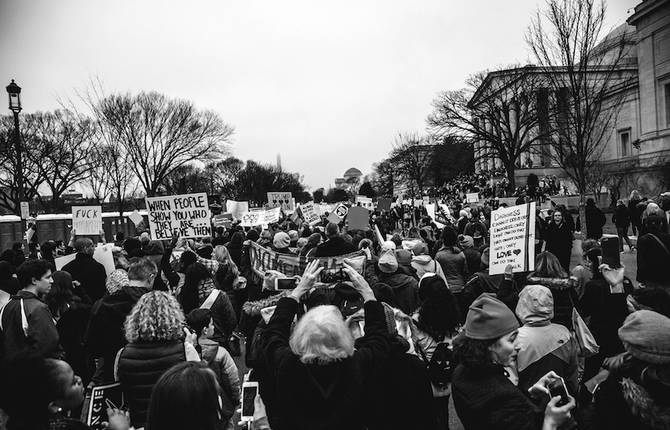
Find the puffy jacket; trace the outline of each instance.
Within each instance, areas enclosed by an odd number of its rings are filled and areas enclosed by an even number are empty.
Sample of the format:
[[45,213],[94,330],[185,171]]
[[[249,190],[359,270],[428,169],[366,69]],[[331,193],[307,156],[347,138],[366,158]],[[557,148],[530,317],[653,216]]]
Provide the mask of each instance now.
[[146,421],[148,407],[153,387],[164,372],[179,363],[186,361],[184,343],[180,341],[172,341],[168,342],[132,343],[125,346],[119,353],[117,375],[130,411],[131,424],[136,428],[143,427]]

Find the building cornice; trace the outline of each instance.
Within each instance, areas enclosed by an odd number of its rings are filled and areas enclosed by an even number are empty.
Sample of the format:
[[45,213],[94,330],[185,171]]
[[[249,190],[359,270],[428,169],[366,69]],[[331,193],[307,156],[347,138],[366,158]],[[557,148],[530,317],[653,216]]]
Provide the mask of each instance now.
[[631,25],[636,26],[639,21],[655,11],[660,8],[670,3],[670,0],[644,0],[635,7],[635,12],[627,19],[627,23]]

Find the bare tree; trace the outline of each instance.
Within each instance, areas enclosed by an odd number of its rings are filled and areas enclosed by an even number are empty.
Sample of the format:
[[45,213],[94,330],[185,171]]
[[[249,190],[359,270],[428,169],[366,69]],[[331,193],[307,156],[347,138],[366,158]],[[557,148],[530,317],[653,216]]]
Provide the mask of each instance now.
[[211,111],[198,111],[190,101],[169,98],[156,92],[143,92],[137,95],[123,94],[115,94],[103,96],[101,92],[95,90],[86,95],[86,100],[98,121],[103,124],[103,132],[110,134],[109,139],[118,142],[124,150],[125,162],[130,164],[138,179],[149,196],[154,196],[165,179],[174,169],[196,160],[205,161],[218,159],[225,155],[234,129],[223,122],[219,115]]
[[529,154],[544,135],[538,128],[539,121],[536,92],[542,79],[534,67],[519,67],[491,72],[481,72],[473,75],[466,81],[466,88],[459,90],[441,92],[433,102],[433,110],[427,120],[431,133],[437,138],[456,136],[463,136],[467,141],[474,142],[476,159],[481,160],[499,159],[506,171],[510,189],[515,188],[515,171],[521,160],[522,154]]
[[550,140],[553,150],[550,155],[574,183],[581,198],[580,218],[584,226],[584,198],[589,186],[589,173],[598,163],[626,95],[629,86],[637,72],[634,64],[628,64],[627,55],[633,43],[628,32],[622,27],[602,38],[606,9],[605,0],[547,0],[546,10],[537,12],[527,32],[526,39],[534,58],[545,73],[548,88],[555,101],[554,130],[557,137]]
[[117,209],[122,217],[125,207],[125,199],[129,196],[134,194],[137,182],[132,166],[126,160],[124,148],[108,133],[99,128],[99,142],[89,154],[90,158],[91,174],[87,183],[93,194],[101,203],[109,197],[114,199],[117,204]]
[[[96,128],[94,122],[89,118],[79,116],[68,110],[56,110],[58,111],[35,114],[35,132],[34,139],[40,141],[39,150],[27,152],[28,156],[37,157],[33,162],[37,166],[52,194],[52,198],[49,206],[53,212],[60,208],[59,204],[61,195],[74,185],[86,179],[91,173],[89,161],[89,155],[96,143]],[[42,195],[37,195],[43,202]]]
[[428,138],[424,137],[420,137],[417,133],[399,133],[393,144],[393,149],[389,158],[399,177],[405,181],[413,194],[416,186],[419,194],[423,194],[423,189],[430,171],[430,164],[433,154],[433,146]]

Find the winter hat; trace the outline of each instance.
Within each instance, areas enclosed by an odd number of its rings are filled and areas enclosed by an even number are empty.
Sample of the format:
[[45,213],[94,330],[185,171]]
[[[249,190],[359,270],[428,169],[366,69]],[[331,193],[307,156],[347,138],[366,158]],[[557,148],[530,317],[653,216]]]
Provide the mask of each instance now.
[[162,255],[164,254],[164,247],[161,241],[156,240],[152,240],[145,246],[144,251],[145,256]]
[[249,241],[255,242],[259,239],[260,235],[256,229],[252,229],[248,231],[246,236],[247,240],[251,240]]
[[618,237],[606,237],[601,240],[602,254],[602,263],[607,264],[612,268],[618,268],[621,266],[620,262],[619,239]]
[[634,357],[646,363],[655,364],[670,364],[670,319],[656,312],[647,310],[639,310],[629,315],[622,326],[618,331],[619,337],[623,343],[626,350]]
[[296,243],[296,247],[299,249],[302,249],[307,243],[308,239],[304,237],[302,237],[298,239]]
[[425,242],[417,242],[412,248],[412,252],[414,256],[425,255],[429,254],[428,253],[428,248]]
[[489,266],[490,255],[490,251],[489,246],[482,251],[480,260],[483,265],[487,267]]
[[472,303],[467,314],[465,325],[465,336],[471,339],[480,340],[492,340],[497,339],[519,328],[519,325],[515,315],[506,305],[491,294],[483,293]]
[[386,241],[381,244],[381,248],[380,253],[383,253],[387,251],[395,251],[396,247],[396,244],[392,241]]
[[516,308],[516,314],[523,324],[531,326],[542,326],[550,324],[550,320],[554,317],[554,305],[552,293],[548,288],[541,285],[528,285],[520,292],[518,302]]
[[129,283],[128,275],[126,271],[122,269],[117,269],[110,273],[106,280],[106,289],[109,294],[112,294],[120,290],[123,286],[127,286]]
[[385,251],[380,257],[378,262],[378,266],[381,272],[389,274],[395,273],[398,268],[398,262],[394,251]]
[[403,265],[407,266],[411,264],[412,258],[412,254],[410,250],[403,249],[399,249],[395,251],[396,255],[396,259],[399,265]]
[[273,239],[273,245],[276,249],[280,249],[289,247],[291,240],[288,234],[280,231],[280,232],[276,233]]
[[462,218],[469,218],[469,216],[468,212],[464,210],[460,210],[459,213],[459,217]]
[[464,249],[474,247],[474,238],[468,235],[459,235],[458,238],[459,242],[458,242],[460,247]]
[[289,237],[291,241],[296,241],[299,239],[299,235],[297,231],[295,230],[290,230],[288,233]]

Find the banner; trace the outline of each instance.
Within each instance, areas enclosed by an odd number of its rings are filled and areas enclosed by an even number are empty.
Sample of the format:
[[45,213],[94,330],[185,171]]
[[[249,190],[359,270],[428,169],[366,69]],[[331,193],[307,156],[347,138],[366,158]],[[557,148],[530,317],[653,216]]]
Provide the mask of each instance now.
[[527,204],[499,209],[491,213],[490,242],[490,256],[489,275],[504,274],[505,267],[510,263],[513,267],[513,272],[526,272],[534,270],[535,252],[535,226],[536,206],[535,201]]
[[157,240],[170,239],[174,234],[178,234],[180,238],[194,238],[212,235],[211,216],[206,193],[196,193],[191,194],[156,197],[146,197],[150,230],[152,239]]
[[293,212],[295,209],[295,204],[291,192],[268,192],[267,195],[268,200],[268,204],[280,207],[286,213]]
[[282,273],[288,277],[299,276],[303,274],[305,268],[309,262],[316,259],[324,269],[321,273],[320,283],[333,283],[345,280],[348,280],[348,276],[342,271],[343,263],[346,259],[359,273],[364,274],[366,257],[362,251],[344,255],[332,257],[309,258],[301,256],[282,254],[261,246],[256,243],[252,242],[250,249],[250,259],[252,268],[257,275],[263,278],[267,270],[274,270]]
[[303,204],[300,204],[300,209],[304,219],[307,224],[312,225],[316,224],[321,221],[320,214],[320,208],[311,202]]
[[479,194],[477,193],[467,193],[466,196],[466,202],[469,203],[478,203],[479,201]]
[[101,206],[72,206],[72,228],[76,231],[76,235],[99,235],[102,228],[102,210]]
[[217,215],[216,215],[212,218],[212,222],[215,228],[219,227],[230,228],[232,225],[232,214],[230,213],[225,213]]
[[239,201],[226,200],[226,212],[231,213],[233,219],[237,220],[241,220],[243,215],[249,211],[248,202],[244,201],[238,202]]

